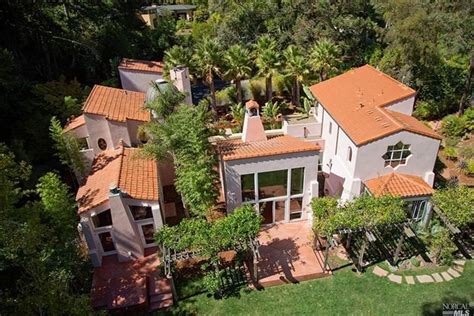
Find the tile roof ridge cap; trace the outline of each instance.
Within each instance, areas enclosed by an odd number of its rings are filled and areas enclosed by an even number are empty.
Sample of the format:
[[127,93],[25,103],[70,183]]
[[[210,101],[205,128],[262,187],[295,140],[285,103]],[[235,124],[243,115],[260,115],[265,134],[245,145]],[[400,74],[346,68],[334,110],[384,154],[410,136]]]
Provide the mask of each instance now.
[[117,188],[120,188],[121,177],[122,173],[123,161],[124,157],[125,147],[123,144],[123,140],[120,140],[119,143],[119,149],[118,147],[120,158],[118,172],[117,176],[116,177],[116,182]]
[[[413,179],[415,177],[419,177],[413,175],[400,173],[399,176],[400,177],[404,179],[417,186],[420,186],[423,185]],[[429,185],[423,180],[422,180],[424,184]]]
[[90,99],[92,96],[94,92],[100,85],[96,84],[95,83],[89,94],[84,102],[83,107],[82,105],[82,109],[83,113],[87,113],[88,112],[84,112],[84,111],[86,107],[86,106],[90,100]]
[[[407,128],[406,126],[395,117],[391,114],[395,111],[390,111],[390,110],[385,108],[376,106],[375,108],[379,110],[380,114],[381,113],[387,118],[395,124],[399,129],[397,130],[403,130]],[[398,111],[397,113],[399,113]]]

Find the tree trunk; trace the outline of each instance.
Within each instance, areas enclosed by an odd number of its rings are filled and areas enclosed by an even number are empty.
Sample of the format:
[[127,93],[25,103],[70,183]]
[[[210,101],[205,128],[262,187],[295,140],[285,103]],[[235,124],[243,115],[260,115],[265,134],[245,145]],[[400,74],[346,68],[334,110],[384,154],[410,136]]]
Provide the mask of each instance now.
[[292,86],[291,95],[291,101],[293,105],[296,104],[296,78],[293,82]]
[[323,70],[322,69],[319,73],[319,77],[320,81],[321,82],[325,80],[325,78]]
[[237,94],[237,101],[240,105],[243,101],[242,92],[241,84],[241,80],[239,79],[235,79],[235,83]]
[[471,85],[474,68],[474,55],[472,55],[470,59],[470,63],[468,76],[466,78],[465,86],[463,94],[460,101],[459,108],[459,116],[463,115],[464,114],[466,99],[469,93]]
[[300,106],[300,84],[299,80],[296,79],[295,82],[295,104],[298,106]]
[[272,77],[271,75],[267,77],[266,78],[266,97],[267,101],[270,101],[272,98]]
[[211,76],[209,81],[209,85],[211,93],[211,106],[212,108],[216,113],[217,116],[217,108],[216,93],[215,88],[214,81],[211,74]]

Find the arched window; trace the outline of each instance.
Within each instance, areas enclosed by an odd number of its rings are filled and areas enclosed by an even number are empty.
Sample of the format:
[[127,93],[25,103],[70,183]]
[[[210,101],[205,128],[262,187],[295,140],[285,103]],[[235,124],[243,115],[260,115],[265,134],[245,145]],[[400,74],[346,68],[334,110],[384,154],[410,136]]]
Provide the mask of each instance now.
[[352,160],[352,149],[349,145],[348,147],[347,158],[350,163]]
[[329,134],[333,133],[332,132],[332,122],[329,122]]
[[102,138],[99,138],[98,141],[98,146],[101,150],[105,150],[107,149],[107,145],[106,141]]

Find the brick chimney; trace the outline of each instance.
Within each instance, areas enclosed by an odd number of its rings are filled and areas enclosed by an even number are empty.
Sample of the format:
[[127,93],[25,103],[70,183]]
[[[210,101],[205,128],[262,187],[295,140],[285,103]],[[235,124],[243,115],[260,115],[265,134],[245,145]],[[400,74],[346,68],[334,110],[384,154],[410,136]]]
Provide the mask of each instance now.
[[252,142],[263,141],[267,140],[263,125],[259,113],[259,106],[257,102],[253,100],[249,100],[245,105],[246,109],[243,127],[242,142]]

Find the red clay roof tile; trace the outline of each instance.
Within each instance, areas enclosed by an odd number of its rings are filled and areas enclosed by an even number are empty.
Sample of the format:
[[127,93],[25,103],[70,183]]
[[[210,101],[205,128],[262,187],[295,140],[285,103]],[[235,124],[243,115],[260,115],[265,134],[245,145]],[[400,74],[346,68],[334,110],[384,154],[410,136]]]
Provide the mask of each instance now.
[[398,173],[392,173],[365,181],[365,185],[374,196],[390,195],[397,196],[406,197],[427,196],[432,195],[434,191],[424,180],[419,177],[411,175]]
[[163,73],[164,64],[162,62],[158,61],[149,61],[123,58],[121,62],[118,67],[120,69],[134,70],[144,72],[159,73]]

